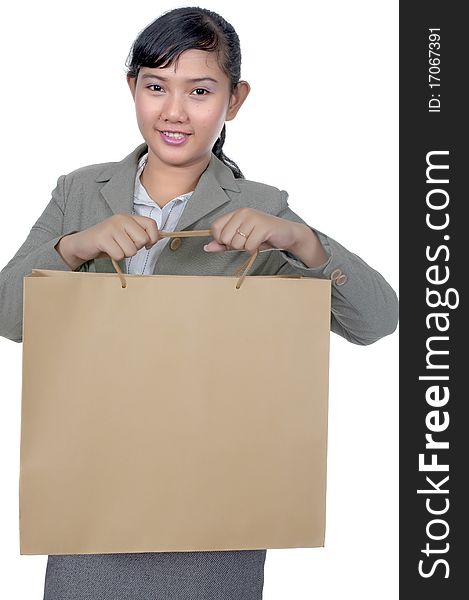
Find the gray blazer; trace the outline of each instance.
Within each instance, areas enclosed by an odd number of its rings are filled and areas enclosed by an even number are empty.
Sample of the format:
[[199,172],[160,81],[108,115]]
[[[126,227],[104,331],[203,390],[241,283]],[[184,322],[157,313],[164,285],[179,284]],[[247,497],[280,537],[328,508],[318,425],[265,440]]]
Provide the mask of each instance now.
[[[54,247],[64,235],[86,229],[117,213],[132,213],[134,185],[139,158],[149,149],[144,142],[121,161],[86,166],[59,177],[50,201],[17,252],[0,272],[0,335],[16,342],[22,342],[23,278],[34,268],[61,270],[70,270]],[[332,279],[331,316],[331,330],[354,343],[364,345],[372,343],[395,330],[398,320],[398,303],[396,294],[384,278],[360,258],[329,237],[310,226],[318,235],[329,257],[322,267],[310,268],[288,252],[281,250],[259,253],[248,275],[267,275],[300,273],[305,276]],[[177,225],[177,230],[210,229],[212,223],[218,216],[242,207],[250,207],[288,220],[307,224],[289,208],[286,191],[258,182],[235,178],[230,168],[212,154],[209,165],[203,173]],[[218,275],[234,275],[236,268],[247,260],[247,252],[207,253],[202,248],[212,237],[183,237],[169,239],[157,261],[154,274]],[[109,257],[84,262],[76,271],[116,272]],[[122,271],[126,273],[125,260],[120,263]]]

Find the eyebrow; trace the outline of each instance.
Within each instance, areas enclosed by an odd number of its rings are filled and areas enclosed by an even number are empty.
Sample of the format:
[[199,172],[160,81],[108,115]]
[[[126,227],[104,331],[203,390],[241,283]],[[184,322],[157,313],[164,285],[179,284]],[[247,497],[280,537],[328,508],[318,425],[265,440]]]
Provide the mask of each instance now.
[[[194,82],[207,81],[211,81],[215,83],[219,82],[215,79],[211,77],[199,77],[197,78],[192,78],[185,80],[192,83]],[[168,81],[168,78],[161,76],[149,73],[147,73],[142,75],[142,79],[156,78],[157,79],[164,81]]]

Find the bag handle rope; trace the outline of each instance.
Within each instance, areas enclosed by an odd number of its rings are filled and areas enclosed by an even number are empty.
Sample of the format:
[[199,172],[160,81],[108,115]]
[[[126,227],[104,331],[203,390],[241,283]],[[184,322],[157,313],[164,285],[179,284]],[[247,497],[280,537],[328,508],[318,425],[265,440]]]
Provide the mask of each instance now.
[[[162,238],[179,237],[196,237],[211,236],[211,230],[207,229],[208,230],[196,230],[174,231],[167,231],[161,230],[157,232]],[[250,257],[239,267],[238,267],[233,275],[239,278],[236,284],[236,289],[240,289],[241,285],[259,253],[259,249],[256,249]],[[126,287],[125,275],[123,274],[119,264],[116,260],[110,257],[115,270],[120,279],[123,288]],[[285,275],[288,277],[302,277],[302,275]],[[275,247],[270,250],[277,250]]]

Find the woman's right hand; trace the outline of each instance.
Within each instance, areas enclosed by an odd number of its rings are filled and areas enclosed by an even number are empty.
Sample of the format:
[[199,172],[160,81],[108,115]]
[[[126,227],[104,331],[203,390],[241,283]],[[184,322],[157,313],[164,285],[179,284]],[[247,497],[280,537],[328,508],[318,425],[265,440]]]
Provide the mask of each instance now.
[[57,246],[58,251],[71,268],[75,269],[86,261],[98,258],[112,258],[117,261],[133,256],[144,246],[148,249],[160,239],[157,223],[151,218],[138,215],[133,215],[126,213],[118,213],[82,231],[67,235],[62,238]]

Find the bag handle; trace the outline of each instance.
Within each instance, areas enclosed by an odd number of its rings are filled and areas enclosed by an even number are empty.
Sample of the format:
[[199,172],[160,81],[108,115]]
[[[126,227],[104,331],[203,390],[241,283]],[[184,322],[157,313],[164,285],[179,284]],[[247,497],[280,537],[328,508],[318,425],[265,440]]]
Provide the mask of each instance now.
[[[179,237],[196,237],[211,236],[211,230],[196,230],[174,231],[167,231],[161,230],[157,232],[162,238]],[[252,265],[256,259],[259,253],[259,249],[256,249],[250,257],[239,267],[235,271],[234,276],[240,276],[236,284],[236,289],[240,289],[241,285]],[[119,264],[116,260],[110,257],[117,274],[121,281],[123,289],[126,287],[125,275],[123,274]],[[299,275],[282,275],[282,277],[303,277],[300,273]],[[281,250],[276,248],[266,250]]]

